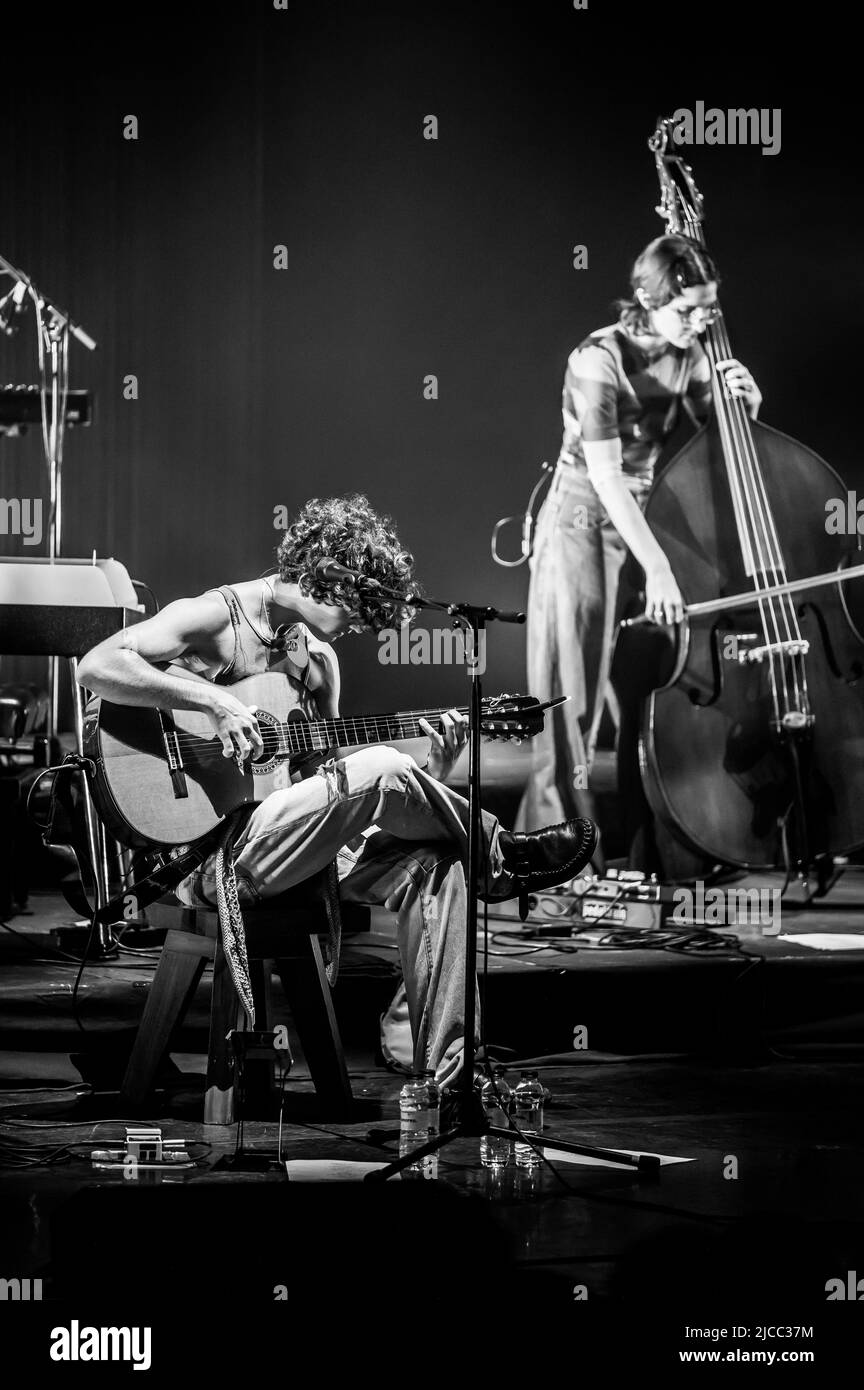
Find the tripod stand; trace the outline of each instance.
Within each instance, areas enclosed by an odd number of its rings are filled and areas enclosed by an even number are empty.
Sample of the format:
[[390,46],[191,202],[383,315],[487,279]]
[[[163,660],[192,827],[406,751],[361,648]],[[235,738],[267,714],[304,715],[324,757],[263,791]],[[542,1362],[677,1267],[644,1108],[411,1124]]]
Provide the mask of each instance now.
[[[458,1139],[490,1135],[511,1139],[516,1135],[542,1154],[541,1140],[535,1143],[515,1127],[489,1126],[479,1090],[474,1086],[475,989],[477,946],[477,888],[481,854],[482,818],[480,748],[482,698],[480,649],[485,643],[486,624],[491,621],[523,623],[526,615],[463,603],[448,604],[432,599],[413,598],[413,606],[439,609],[462,621],[466,635],[468,672],[471,685],[469,713],[469,829],[467,864],[468,898],[465,950],[464,995],[464,1042],[463,1065],[458,1081],[458,1122],[453,1128],[387,1165],[366,1175],[364,1182],[382,1182]],[[553,1146],[566,1152],[615,1162],[645,1172],[657,1173],[661,1164],[656,1156],[645,1154],[632,1155],[610,1149],[593,1147],[556,1139]]]

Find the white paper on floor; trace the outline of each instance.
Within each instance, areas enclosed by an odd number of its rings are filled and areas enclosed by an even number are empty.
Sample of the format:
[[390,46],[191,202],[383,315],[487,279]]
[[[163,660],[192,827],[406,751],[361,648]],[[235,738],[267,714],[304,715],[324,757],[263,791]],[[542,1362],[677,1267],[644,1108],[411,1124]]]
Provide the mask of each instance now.
[[362,1181],[367,1173],[387,1166],[386,1162],[370,1162],[328,1159],[314,1160],[292,1159],[285,1162],[289,1180],[301,1182],[327,1182]]
[[825,933],[780,934],[775,939],[805,946],[816,950],[837,951],[848,950],[859,951],[864,950],[864,934],[824,932]]
[[[544,1146],[544,1156],[553,1162],[558,1162],[589,1166],[633,1170],[630,1165],[617,1163],[610,1160],[596,1158],[586,1155],[574,1154],[548,1146]],[[654,1154],[648,1155],[659,1158],[661,1167],[695,1161],[691,1158]],[[618,1152],[634,1156],[650,1152],[643,1150],[630,1150],[615,1145]]]

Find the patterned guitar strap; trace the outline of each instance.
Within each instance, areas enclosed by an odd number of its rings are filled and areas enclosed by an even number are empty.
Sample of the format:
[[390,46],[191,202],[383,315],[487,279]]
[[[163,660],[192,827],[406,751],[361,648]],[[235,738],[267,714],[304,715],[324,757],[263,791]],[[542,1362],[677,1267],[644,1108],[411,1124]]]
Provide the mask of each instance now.
[[[215,862],[217,904],[223,947],[230,974],[251,1028],[255,1029],[255,1011],[242,912],[239,900],[233,851],[233,842],[254,807],[241,807],[227,822],[218,844]],[[323,873],[323,896],[329,927],[326,954],[326,970],[328,982],[332,988],[337,979],[341,944],[341,918],[337,867],[334,860]]]

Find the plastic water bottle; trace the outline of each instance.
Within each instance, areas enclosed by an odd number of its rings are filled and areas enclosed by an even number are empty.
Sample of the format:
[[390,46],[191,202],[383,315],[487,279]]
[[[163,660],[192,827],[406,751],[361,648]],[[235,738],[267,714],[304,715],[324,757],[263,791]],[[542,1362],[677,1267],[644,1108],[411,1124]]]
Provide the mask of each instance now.
[[[507,1128],[512,1090],[505,1079],[504,1068],[496,1066],[493,1077],[484,1077],[482,1081],[481,1096],[487,1121],[490,1125],[500,1128]],[[492,1135],[483,1135],[480,1140],[480,1160],[483,1168],[501,1169],[510,1165],[513,1145],[510,1139]]]
[[[432,1070],[410,1075],[400,1091],[400,1158],[427,1143],[439,1134],[440,1093]],[[403,1171],[404,1176],[418,1176],[424,1178],[433,1178],[437,1176],[437,1153],[416,1161]]]
[[[515,1125],[526,1135],[542,1143],[544,1089],[540,1082],[536,1071],[522,1071],[520,1082],[514,1091],[515,1111]],[[518,1137],[515,1142],[515,1154],[516,1166],[525,1169],[534,1169],[540,1166],[541,1160],[539,1153],[527,1143],[520,1142]]]

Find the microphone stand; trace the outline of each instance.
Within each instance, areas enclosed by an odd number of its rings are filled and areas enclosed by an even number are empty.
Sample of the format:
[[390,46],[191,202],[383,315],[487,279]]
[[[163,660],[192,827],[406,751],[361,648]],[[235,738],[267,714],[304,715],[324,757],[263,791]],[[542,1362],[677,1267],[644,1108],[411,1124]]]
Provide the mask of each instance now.
[[[477,902],[478,872],[481,861],[482,818],[480,749],[482,706],[480,667],[481,646],[485,638],[486,624],[491,621],[525,623],[525,614],[466,603],[448,603],[430,598],[410,597],[411,607],[441,610],[462,621],[468,643],[466,664],[471,687],[469,714],[469,830],[467,864],[468,900],[465,944],[463,1066],[458,1081],[458,1118],[455,1127],[381,1168],[366,1174],[364,1183],[382,1182],[458,1139],[491,1135],[511,1139],[519,1137],[543,1157],[542,1137],[538,1135],[536,1141],[521,1132],[513,1122],[507,1128],[489,1125],[479,1090],[474,1085],[475,1032],[476,1016],[475,1002],[478,912]],[[570,1153],[607,1160],[645,1172],[657,1173],[661,1166],[655,1155],[625,1153],[610,1149],[587,1146],[556,1139],[553,1147]]]
[[[53,564],[60,556],[62,536],[62,468],[68,386],[70,338],[74,338],[90,351],[96,350],[97,342],[59,306],[38,288],[30,277],[0,254],[0,275],[7,275],[23,288],[16,311],[17,316],[26,293],[34,303],[37,321],[43,447],[49,480],[48,559]],[[82,780],[86,838],[95,888],[96,910],[91,938],[93,955],[102,958],[115,954],[109,926],[96,919],[110,897],[106,835],[93,806],[86,772]],[[53,654],[49,659],[48,747],[53,750],[59,719],[59,657]],[[75,729],[79,758],[83,758],[84,696],[74,677],[75,665],[73,661],[72,695]],[[18,326],[11,318],[4,329],[9,334],[14,333]]]

